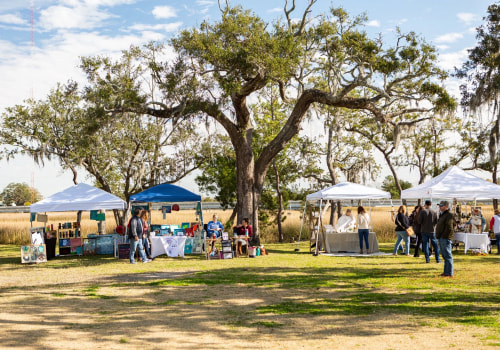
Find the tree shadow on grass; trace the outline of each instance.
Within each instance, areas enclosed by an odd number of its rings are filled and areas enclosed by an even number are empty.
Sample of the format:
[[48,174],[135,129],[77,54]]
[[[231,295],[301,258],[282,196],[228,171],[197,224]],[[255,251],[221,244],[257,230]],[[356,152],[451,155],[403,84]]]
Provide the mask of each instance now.
[[[183,349],[216,349],[221,341],[250,347],[253,341],[266,340],[269,334],[285,343],[310,339],[321,339],[337,332],[349,337],[378,337],[385,334],[403,334],[415,326],[413,319],[418,316],[423,319],[485,326],[495,330],[498,325],[500,294],[494,289],[473,294],[468,290],[450,292],[446,285],[430,292],[424,284],[420,289],[380,288],[370,286],[372,279],[385,279],[387,286],[392,286],[392,280],[406,283],[401,273],[409,273],[407,268],[376,267],[295,268],[265,267],[223,268],[205,272],[163,272],[115,274],[96,279],[91,286],[85,287],[78,283],[64,285],[48,284],[37,290],[11,291],[13,298],[3,304],[13,313],[30,315],[25,318],[8,317],[0,321],[5,332],[0,337],[2,345],[8,347],[20,346],[53,349],[61,348],[58,342],[61,338],[86,347],[86,341],[94,339],[103,347],[118,347],[120,338],[125,340],[124,347],[163,348],[168,344],[175,344],[175,334],[190,332],[192,336],[184,337]],[[29,329],[33,318],[44,321],[35,337]],[[212,343],[201,344],[195,337],[200,333],[213,334]],[[148,336],[148,330],[161,327],[164,331]],[[308,324],[308,335],[295,325]],[[383,328],[372,326],[378,322],[384,322]],[[241,298],[248,298],[247,302],[239,305]],[[252,333],[251,339],[242,335]],[[221,300],[220,295],[230,296]]]

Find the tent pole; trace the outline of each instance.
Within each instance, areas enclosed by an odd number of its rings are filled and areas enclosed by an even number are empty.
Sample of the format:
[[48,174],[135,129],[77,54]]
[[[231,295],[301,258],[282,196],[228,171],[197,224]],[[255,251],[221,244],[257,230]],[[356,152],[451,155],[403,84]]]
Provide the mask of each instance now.
[[305,215],[307,204],[307,199],[305,202],[302,218],[301,225],[299,233],[299,239],[298,237],[297,248],[296,246],[295,251],[299,251],[299,247],[303,226]]
[[318,222],[318,228],[316,234],[316,238],[315,251],[314,256],[316,256],[318,255],[318,251],[319,233],[320,227],[322,227],[322,213],[321,208],[322,210],[322,204],[323,200],[321,198],[320,203],[320,205],[318,215],[319,215]]
[[125,232],[125,237],[128,238],[128,215],[130,208],[130,199],[127,203],[127,206],[125,210],[124,220]]
[[370,222],[369,226],[369,230],[373,230],[372,223],[371,217],[372,218],[371,202],[370,198],[368,199],[369,203],[369,215],[370,219],[369,224]]

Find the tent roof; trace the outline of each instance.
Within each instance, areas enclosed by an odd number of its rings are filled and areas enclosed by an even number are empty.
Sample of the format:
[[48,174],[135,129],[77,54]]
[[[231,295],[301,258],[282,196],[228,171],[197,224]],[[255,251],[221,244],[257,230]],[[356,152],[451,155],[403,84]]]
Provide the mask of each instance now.
[[30,206],[30,212],[53,212],[68,211],[91,210],[95,210],[118,209],[122,210],[126,209],[126,202],[114,195],[107,192],[84,183],[81,183],[70,187],[60,192],[54,194]]
[[412,188],[402,191],[401,198],[440,198],[473,199],[489,199],[500,198],[500,186],[482,179],[466,172],[458,167],[454,166],[449,168],[441,174],[422,184]]
[[157,185],[141,192],[130,197],[130,202],[143,202],[147,203],[152,202],[190,202],[201,201],[201,196],[187,190],[179,186],[174,185],[166,183]]
[[362,199],[390,199],[391,197],[390,193],[374,188],[358,184],[347,182],[343,182],[336,185],[326,188],[314,193],[307,195],[306,200],[318,200],[322,199],[327,200],[339,200]]

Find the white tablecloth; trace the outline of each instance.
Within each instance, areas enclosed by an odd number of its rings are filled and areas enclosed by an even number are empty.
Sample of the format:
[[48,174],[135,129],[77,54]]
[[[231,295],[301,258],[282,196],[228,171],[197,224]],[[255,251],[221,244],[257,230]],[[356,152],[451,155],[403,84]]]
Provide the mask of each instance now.
[[163,254],[165,254],[170,257],[175,257],[179,256],[184,257],[184,250],[187,236],[156,236],[150,237],[151,245],[151,255],[153,258]]
[[454,241],[463,242],[465,246],[464,253],[466,253],[468,249],[480,249],[484,252],[488,253],[488,247],[490,244],[490,240],[487,233],[480,234],[476,234],[466,233],[457,232],[459,233],[454,233]]
[[[359,237],[358,232],[346,232],[344,233],[329,233],[325,234],[325,239],[326,245],[325,249],[327,253],[342,252],[359,252]],[[372,252],[379,252],[378,240],[377,240],[375,232],[370,232],[369,235],[368,240],[370,248],[368,249]],[[365,247],[364,242],[362,247]]]

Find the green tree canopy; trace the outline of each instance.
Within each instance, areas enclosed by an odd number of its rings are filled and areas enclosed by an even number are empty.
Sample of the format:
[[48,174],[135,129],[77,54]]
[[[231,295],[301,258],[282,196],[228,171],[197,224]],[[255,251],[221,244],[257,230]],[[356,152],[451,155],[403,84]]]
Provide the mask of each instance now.
[[[400,199],[400,193],[396,185],[396,183],[394,177],[390,175],[388,175],[384,180],[382,186],[381,185],[382,190],[389,192],[390,192],[393,199]],[[402,189],[402,190],[407,189],[412,187],[412,184],[409,182],[404,180],[400,180],[400,185]]]
[[14,204],[18,206],[23,205],[28,202],[34,203],[42,199],[42,197],[38,190],[31,188],[28,184],[24,183],[9,183],[4,189],[2,193],[0,193],[0,197],[5,205],[10,205]]

